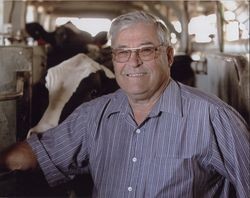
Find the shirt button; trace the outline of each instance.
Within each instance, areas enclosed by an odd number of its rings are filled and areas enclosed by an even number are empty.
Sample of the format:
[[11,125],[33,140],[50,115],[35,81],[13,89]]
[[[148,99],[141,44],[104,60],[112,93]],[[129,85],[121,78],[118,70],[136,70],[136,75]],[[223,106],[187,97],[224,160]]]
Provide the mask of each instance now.
[[135,157],[131,159],[133,160],[131,161],[136,162],[137,160],[137,158]]
[[130,191],[132,191],[132,187],[128,187],[128,191],[132,192]]
[[137,129],[136,132],[138,134],[142,131],[139,129]]

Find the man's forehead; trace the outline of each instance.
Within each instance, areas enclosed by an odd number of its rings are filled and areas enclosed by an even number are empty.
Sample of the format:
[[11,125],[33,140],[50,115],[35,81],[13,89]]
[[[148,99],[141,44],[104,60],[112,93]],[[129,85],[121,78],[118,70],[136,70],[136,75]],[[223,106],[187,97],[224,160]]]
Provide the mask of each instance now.
[[114,48],[121,47],[136,47],[146,45],[153,45],[158,44],[158,38],[156,30],[153,26],[153,24],[143,23],[135,23],[135,24],[128,26],[119,30],[113,39],[112,45]]

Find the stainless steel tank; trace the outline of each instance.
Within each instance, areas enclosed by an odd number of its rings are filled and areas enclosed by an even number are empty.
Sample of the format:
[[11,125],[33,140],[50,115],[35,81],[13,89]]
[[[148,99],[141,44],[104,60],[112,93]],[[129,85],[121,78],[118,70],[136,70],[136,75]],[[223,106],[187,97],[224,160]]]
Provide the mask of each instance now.
[[42,74],[42,70],[45,70],[43,63],[43,58],[39,58],[46,56],[40,48],[31,47],[13,46],[2,46],[0,49],[0,151],[15,142],[24,138],[27,132],[31,126],[31,112],[32,90],[32,86],[35,82],[39,80]]

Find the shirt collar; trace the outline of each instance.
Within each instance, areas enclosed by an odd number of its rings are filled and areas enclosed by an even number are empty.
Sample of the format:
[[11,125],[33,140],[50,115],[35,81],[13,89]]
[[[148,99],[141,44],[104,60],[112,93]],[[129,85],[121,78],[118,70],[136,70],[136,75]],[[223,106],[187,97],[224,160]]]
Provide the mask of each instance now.
[[[181,92],[179,84],[175,81],[174,80],[170,80],[170,82],[166,89],[164,91],[158,102],[156,104],[152,111],[151,110],[150,116],[155,116],[159,114],[161,112],[165,112],[180,116],[183,116],[182,102],[181,97]],[[127,114],[131,111],[129,103],[126,95],[123,90],[119,89],[120,90],[116,91],[113,98],[111,98],[110,105],[107,114],[108,116],[114,113],[118,113],[119,112],[123,114]]]
[[168,86],[167,87],[164,91],[162,95],[150,114],[150,116],[155,116],[159,114],[161,112],[165,112],[179,116],[183,116],[183,111],[182,106],[183,108],[181,93],[180,85],[175,81],[171,79]]
[[122,89],[118,89],[114,94],[112,98],[111,99],[109,107],[107,114],[108,116],[114,113],[116,113],[120,112],[124,114],[129,112],[130,110],[130,105],[129,105],[127,97],[125,93]]

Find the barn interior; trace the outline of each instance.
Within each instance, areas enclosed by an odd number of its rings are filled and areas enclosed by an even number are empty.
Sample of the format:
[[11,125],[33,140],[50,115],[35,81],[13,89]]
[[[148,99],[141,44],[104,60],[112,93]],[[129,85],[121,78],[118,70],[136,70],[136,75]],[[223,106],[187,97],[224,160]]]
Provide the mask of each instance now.
[[[60,0],[2,0],[0,4],[0,151],[14,143],[25,139],[29,130],[37,124],[43,115],[49,102],[48,90],[45,86],[45,77],[49,69],[79,53],[84,53],[100,64],[104,65],[112,71],[112,63],[109,44],[105,37],[112,19],[123,13],[135,10],[145,10],[157,15],[166,23],[171,33],[171,43],[175,51],[175,60],[172,70],[172,78],[205,91],[216,95],[236,109],[250,125],[250,77],[249,54],[249,0],[219,1],[120,1],[116,0],[108,1],[92,1],[78,0],[74,1]],[[69,197],[73,191],[75,197],[90,197],[92,185],[90,175],[86,174],[82,177],[76,178],[72,183],[53,188],[48,186],[40,171],[27,173],[0,171],[0,197]],[[70,113],[79,104],[105,93],[98,90],[93,81],[96,77],[92,77],[88,82],[88,87],[81,91],[85,94],[80,101],[75,94],[73,100],[79,102],[71,107],[67,106]],[[60,123],[69,113],[65,112],[60,118]],[[116,89],[115,85],[106,85],[111,87],[111,92]],[[93,97],[86,98],[87,93]],[[86,187],[82,189],[83,182]],[[85,21],[89,22],[85,27]]]

